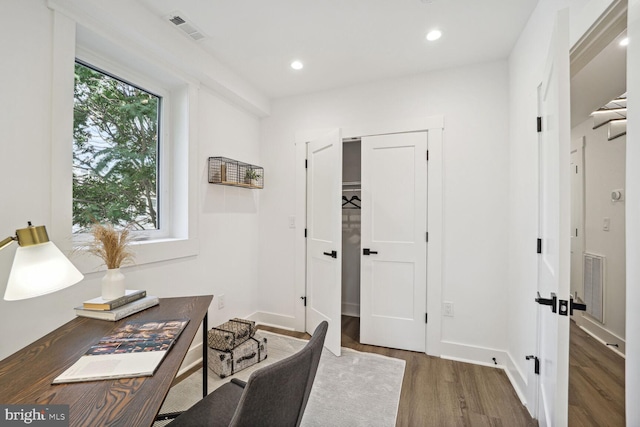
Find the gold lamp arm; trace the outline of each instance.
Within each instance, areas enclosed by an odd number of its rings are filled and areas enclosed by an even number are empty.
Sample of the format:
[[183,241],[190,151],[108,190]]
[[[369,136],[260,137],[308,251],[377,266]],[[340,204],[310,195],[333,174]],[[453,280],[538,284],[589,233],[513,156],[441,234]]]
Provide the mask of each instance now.
[[18,240],[14,237],[10,236],[0,242],[0,250],[7,246],[15,240]]

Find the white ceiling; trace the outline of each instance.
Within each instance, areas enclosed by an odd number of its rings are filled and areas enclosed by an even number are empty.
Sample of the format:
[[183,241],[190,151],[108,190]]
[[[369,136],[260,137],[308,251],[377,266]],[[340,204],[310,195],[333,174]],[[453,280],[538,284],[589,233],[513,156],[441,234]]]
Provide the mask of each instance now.
[[[507,58],[538,0],[252,0],[140,0],[151,13],[163,18],[175,11],[207,36],[196,43],[267,96],[277,98],[451,67]],[[443,31],[443,37],[435,42],[427,42],[424,35],[434,27]],[[305,68],[299,71],[292,70],[289,65],[294,58],[303,61]],[[167,31],[178,31],[174,25],[167,22]]]

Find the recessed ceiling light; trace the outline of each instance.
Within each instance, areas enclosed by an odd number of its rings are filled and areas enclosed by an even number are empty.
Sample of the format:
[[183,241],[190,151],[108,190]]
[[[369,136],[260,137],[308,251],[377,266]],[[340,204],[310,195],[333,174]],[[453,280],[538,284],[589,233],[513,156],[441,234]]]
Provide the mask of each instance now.
[[442,37],[442,32],[438,30],[432,30],[426,35],[426,39],[429,41],[433,41],[437,40]]
[[297,60],[294,60],[290,65],[292,69],[297,70],[301,70],[304,66],[304,65],[301,61]]
[[627,46],[629,44],[629,40],[628,37],[626,37],[620,41],[619,44],[621,46]]

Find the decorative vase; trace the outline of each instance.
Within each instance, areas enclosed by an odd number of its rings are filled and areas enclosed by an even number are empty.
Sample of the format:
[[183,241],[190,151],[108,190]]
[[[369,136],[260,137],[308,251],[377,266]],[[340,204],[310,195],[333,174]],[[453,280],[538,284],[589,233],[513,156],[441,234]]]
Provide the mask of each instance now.
[[121,297],[125,295],[125,277],[120,270],[120,268],[115,268],[113,269],[108,269],[106,273],[101,282],[102,296],[103,300],[110,300],[115,299]]

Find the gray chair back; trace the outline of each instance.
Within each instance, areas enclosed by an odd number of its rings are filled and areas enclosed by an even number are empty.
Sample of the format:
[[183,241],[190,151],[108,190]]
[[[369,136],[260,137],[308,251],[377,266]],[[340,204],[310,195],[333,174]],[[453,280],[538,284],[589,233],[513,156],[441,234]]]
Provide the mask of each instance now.
[[287,358],[255,371],[250,376],[229,426],[238,427],[272,426],[276,427],[299,426],[303,416],[317,371],[328,326],[327,321],[322,321],[315,330],[311,339],[302,350]]

